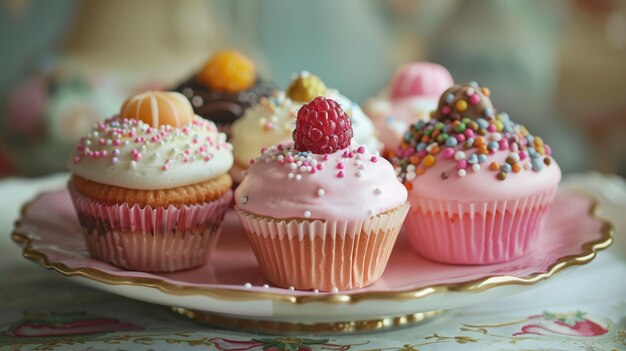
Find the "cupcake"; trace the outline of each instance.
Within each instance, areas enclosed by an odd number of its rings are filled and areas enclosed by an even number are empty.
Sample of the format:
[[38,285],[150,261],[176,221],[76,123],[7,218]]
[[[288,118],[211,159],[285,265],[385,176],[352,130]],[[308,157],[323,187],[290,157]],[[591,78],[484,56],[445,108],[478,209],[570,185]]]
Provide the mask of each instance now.
[[322,97],[318,97],[299,109],[292,143],[282,144],[264,149],[260,157],[256,158],[235,193],[236,209],[241,219],[254,252],[265,276],[272,283],[282,288],[293,287],[300,290],[317,289],[324,292],[359,288],[370,284],[382,275],[397,236],[409,207],[406,188],[398,181],[391,165],[384,159],[371,152],[363,145],[357,147],[350,144],[353,132],[351,120],[336,101]]
[[377,97],[370,99],[365,106],[365,112],[372,119],[386,150],[395,150],[400,144],[403,134],[411,124],[419,120],[430,120],[430,113],[437,108],[437,103],[443,91],[453,85],[453,81],[451,75],[444,67],[437,64],[426,62],[417,62],[403,65],[394,73],[387,89]]
[[233,162],[231,147],[214,124],[195,115],[187,99],[177,92],[147,92],[129,98],[123,105],[119,115],[96,124],[88,134],[80,140],[68,163],[72,175],[68,185],[89,252],[93,257],[128,270],[170,272],[200,266],[208,259],[217,240],[224,214],[232,199],[231,178],[227,173]]
[[461,264],[487,264],[507,261],[523,255],[535,244],[544,217],[555,196],[561,176],[560,168],[551,156],[551,148],[538,136],[532,135],[525,127],[510,120],[506,113],[496,111],[490,102],[490,90],[473,83],[452,86],[442,94],[432,120],[414,123],[406,133],[397,154],[392,159],[399,178],[409,190],[409,198],[412,208],[405,225],[406,232],[415,251],[427,258],[446,263]]
[[232,135],[230,141],[233,146],[234,165],[230,173],[236,184],[242,181],[242,172],[248,168],[251,160],[257,157],[261,149],[267,147],[281,143],[291,141],[291,136],[295,126],[295,118],[299,104],[294,103],[290,98],[286,97],[284,92],[276,90],[268,97],[263,97],[256,106],[249,108],[242,118],[238,119],[232,126]]
[[175,90],[183,94],[191,103],[196,114],[215,123],[221,131],[230,136],[230,128],[233,122],[240,118],[248,108],[257,104],[262,97],[267,96],[275,89],[274,85],[260,79],[257,75],[253,61],[236,51],[224,50],[216,53],[209,59],[197,74],[178,86]]
[[286,92],[287,96],[292,100],[301,105],[309,102],[318,96],[323,96],[338,102],[343,110],[347,113],[351,120],[354,134],[354,141],[358,146],[363,145],[367,147],[371,152],[377,152],[381,150],[383,145],[379,140],[373,124],[357,103],[352,101],[343,95],[336,89],[327,88],[320,78],[305,71],[295,76]]

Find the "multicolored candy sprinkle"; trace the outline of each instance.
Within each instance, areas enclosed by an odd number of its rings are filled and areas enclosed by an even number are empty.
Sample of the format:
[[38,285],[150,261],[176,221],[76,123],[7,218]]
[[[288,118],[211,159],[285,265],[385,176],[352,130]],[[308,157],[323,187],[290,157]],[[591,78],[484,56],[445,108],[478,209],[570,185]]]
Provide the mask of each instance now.
[[[396,170],[399,180],[410,190],[412,186],[411,181],[428,170],[438,162],[450,162],[454,172],[442,172],[441,179],[450,179],[454,173],[461,178],[472,172],[477,172],[484,168],[494,173],[495,178],[502,181],[507,178],[507,174],[530,170],[538,172],[552,163],[550,147],[538,136],[533,136],[524,126],[512,121],[506,113],[495,110],[489,97],[491,93],[487,87],[479,87],[475,81],[468,84],[456,85],[443,92],[437,110],[432,112],[432,119],[426,122],[418,121],[408,129],[398,150],[389,157]],[[490,156],[498,152],[510,152],[504,163],[488,162]]]

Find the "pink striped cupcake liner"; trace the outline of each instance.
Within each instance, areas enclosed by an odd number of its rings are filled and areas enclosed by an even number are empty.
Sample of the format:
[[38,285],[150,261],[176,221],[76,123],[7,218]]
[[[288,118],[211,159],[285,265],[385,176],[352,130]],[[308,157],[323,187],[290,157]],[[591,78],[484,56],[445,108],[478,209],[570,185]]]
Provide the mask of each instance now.
[[81,194],[70,184],[69,189],[88,250],[93,257],[124,269],[151,272],[169,272],[187,269],[202,265],[206,262],[217,242],[225,213],[229,206],[232,198],[232,190],[228,191],[216,200],[199,204],[176,207],[171,204],[168,208],[133,205],[127,203],[112,205],[100,203]]
[[515,199],[494,201],[464,203],[456,201],[444,201],[420,198],[411,199],[412,208],[405,223],[405,230],[415,251],[425,258],[441,262],[455,264],[488,264],[508,261],[517,258],[532,248],[535,243],[546,213],[556,194],[557,187],[550,190]]
[[256,258],[266,278],[275,285],[285,288],[292,287],[299,290],[308,290],[317,289],[321,291],[343,290],[360,288],[371,284],[383,274],[395,242],[410,205],[406,203],[399,207],[363,220],[345,221],[293,219],[279,219],[252,214],[235,207],[239,215]]

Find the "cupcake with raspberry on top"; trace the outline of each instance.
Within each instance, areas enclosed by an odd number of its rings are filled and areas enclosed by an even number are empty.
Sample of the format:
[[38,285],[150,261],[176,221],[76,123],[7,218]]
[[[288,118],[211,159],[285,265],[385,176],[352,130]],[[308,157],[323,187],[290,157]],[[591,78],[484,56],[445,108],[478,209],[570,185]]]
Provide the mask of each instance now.
[[273,84],[259,78],[253,61],[239,52],[231,50],[222,50],[214,54],[204,65],[197,74],[178,86],[175,90],[183,94],[191,103],[196,114],[215,123],[221,131],[230,136],[230,130],[232,123],[242,116],[247,109],[257,104],[261,98],[271,95],[275,88]]
[[349,117],[352,123],[353,137],[357,145],[364,145],[372,152],[377,152],[381,150],[383,146],[378,137],[377,129],[358,104],[342,94],[338,90],[326,86],[324,82],[317,76],[306,71],[303,71],[294,77],[286,91],[287,97],[300,106],[309,102],[318,96],[323,96],[329,99],[335,100]]
[[318,96],[298,111],[292,143],[282,144],[264,149],[254,161],[235,193],[236,209],[241,219],[256,257],[267,279],[279,287],[293,287],[300,290],[317,289],[321,291],[331,291],[360,288],[373,282],[382,275],[397,236],[408,209],[406,188],[397,180],[392,165],[365,146],[350,146],[353,135],[351,120],[336,101]]

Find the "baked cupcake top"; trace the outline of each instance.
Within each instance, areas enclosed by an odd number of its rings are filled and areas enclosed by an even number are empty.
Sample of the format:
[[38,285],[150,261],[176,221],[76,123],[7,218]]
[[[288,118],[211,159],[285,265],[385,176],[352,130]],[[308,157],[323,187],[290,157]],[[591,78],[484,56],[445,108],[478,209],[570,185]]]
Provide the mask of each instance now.
[[444,92],[439,101],[438,107],[430,121],[418,121],[408,129],[400,147],[391,159],[399,179],[414,195],[430,198],[467,201],[512,198],[547,190],[559,183],[561,175],[560,169],[552,157],[550,147],[538,136],[532,135],[524,126],[512,121],[506,113],[496,111],[490,99],[491,91],[485,87],[479,87],[476,82],[467,84],[455,85]]
[[220,127],[229,125],[244,114],[245,110],[254,105],[263,97],[270,95],[275,88],[273,84],[260,80],[257,74],[254,62],[240,53],[232,50],[222,50],[214,54],[195,75],[175,89],[189,99],[194,109],[195,113],[204,118],[212,120]]
[[293,136],[294,143],[282,144],[264,149],[254,161],[236,192],[236,205],[242,210],[259,215],[277,218],[307,218],[327,220],[359,220],[387,211],[406,203],[407,191],[396,178],[393,168],[386,160],[371,152],[363,145],[356,147],[349,144],[353,133],[351,120],[336,101],[322,97],[318,97],[298,110],[296,126]]
[[287,96],[300,106],[311,101],[318,96],[322,96],[336,101],[351,119],[355,143],[358,145],[364,145],[372,152],[378,152],[382,147],[373,124],[357,103],[344,96],[337,89],[328,88],[320,78],[306,71],[303,71],[295,76],[286,91]]
[[72,154],[68,166],[73,173],[83,178],[100,183],[133,189],[146,190],[168,189],[206,181],[226,173],[233,164],[232,148],[223,133],[219,133],[214,123],[195,116],[189,102],[181,94],[174,92],[146,92],[129,98],[123,105],[119,115],[96,124],[88,134],[82,138]]
[[399,145],[403,134],[410,124],[418,120],[429,120],[430,112],[436,109],[438,100],[442,93],[453,84],[452,76],[443,66],[428,62],[416,62],[403,65],[395,71],[386,90],[378,96],[371,99],[366,103],[366,112],[373,120],[381,140],[387,148],[395,148]]
[[243,117],[237,120],[233,125],[231,142],[233,146],[233,152],[236,163],[244,168],[248,167],[250,160],[258,156],[259,152],[262,148],[291,140],[292,132],[295,126],[295,120],[298,104],[296,104],[281,91],[276,91],[269,97],[265,97],[260,100],[259,104],[247,110]]

